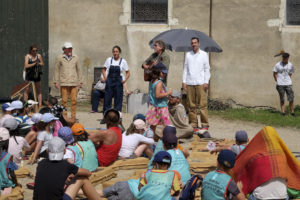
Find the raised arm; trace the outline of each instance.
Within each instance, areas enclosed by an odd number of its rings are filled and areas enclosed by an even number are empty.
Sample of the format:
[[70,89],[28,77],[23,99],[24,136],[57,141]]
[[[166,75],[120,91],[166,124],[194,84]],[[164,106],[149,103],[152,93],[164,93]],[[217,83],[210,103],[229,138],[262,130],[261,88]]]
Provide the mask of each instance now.
[[36,54],[38,55],[38,59],[40,60],[39,64],[40,66],[44,66],[44,62],[41,55],[40,54]]
[[36,65],[36,63],[28,64],[29,59],[29,55],[26,55],[25,58],[24,63],[24,67],[25,69],[30,68]]
[[172,94],[172,89],[170,89],[166,92],[161,92],[163,89],[163,84],[161,81],[156,85],[155,90],[155,97],[158,98],[162,98],[167,97],[167,96]]

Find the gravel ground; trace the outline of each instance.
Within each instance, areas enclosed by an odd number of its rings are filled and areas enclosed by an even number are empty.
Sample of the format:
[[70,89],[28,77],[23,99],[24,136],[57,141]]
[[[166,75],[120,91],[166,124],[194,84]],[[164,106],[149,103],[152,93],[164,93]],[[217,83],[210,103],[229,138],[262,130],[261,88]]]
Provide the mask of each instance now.
[[[238,130],[243,130],[247,131],[250,139],[259,131],[266,125],[254,123],[241,121],[233,121],[225,120],[221,118],[216,117],[209,118],[210,123],[210,127],[209,131],[212,137],[219,138],[223,138],[234,139],[234,133]],[[292,151],[300,152],[300,129],[289,128],[275,127],[278,133],[283,140],[290,149]],[[82,112],[78,112],[77,117],[79,120],[79,122],[83,124],[85,128],[105,128],[105,125],[100,125],[100,119],[102,119],[102,114],[98,113],[90,113],[80,111]],[[33,182],[33,178],[23,178],[19,180],[22,184],[25,191],[25,200],[32,199],[32,190],[26,189],[26,183]],[[133,115],[127,113],[123,113],[123,124],[126,129],[132,121]],[[24,166],[29,167],[34,175],[37,164],[29,166],[25,161]],[[188,146],[188,142],[191,140],[186,140],[184,146]]]

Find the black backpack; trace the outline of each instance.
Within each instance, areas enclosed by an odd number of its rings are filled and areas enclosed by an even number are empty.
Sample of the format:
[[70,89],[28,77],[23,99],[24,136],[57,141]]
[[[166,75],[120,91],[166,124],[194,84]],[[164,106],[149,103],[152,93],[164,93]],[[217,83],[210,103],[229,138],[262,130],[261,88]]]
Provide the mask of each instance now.
[[195,191],[202,185],[203,179],[201,175],[193,175],[187,182],[182,191],[180,195],[179,200],[194,200],[195,196]]

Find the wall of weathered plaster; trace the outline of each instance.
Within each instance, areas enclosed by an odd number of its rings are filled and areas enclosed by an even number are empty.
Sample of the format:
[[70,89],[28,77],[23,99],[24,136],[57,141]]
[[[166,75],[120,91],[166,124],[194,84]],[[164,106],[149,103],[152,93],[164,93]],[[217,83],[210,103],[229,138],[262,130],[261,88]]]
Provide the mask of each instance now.
[[[112,55],[111,52],[112,47],[117,44],[121,46],[124,58],[128,58],[128,47],[126,37],[126,27],[119,25],[119,17],[122,12],[122,5],[120,0],[112,0],[108,1],[104,0],[88,0],[84,1],[78,0],[66,0],[62,1],[58,0],[51,0],[49,3],[49,54],[50,72],[50,81],[53,81],[53,72],[56,56],[62,52],[61,47],[66,40],[73,43],[73,53],[79,55],[85,80],[83,89],[87,91],[91,90],[91,85],[93,81],[93,68],[96,66],[102,66],[104,63],[106,58]],[[57,94],[59,91],[53,88],[53,93]]]
[[300,104],[300,84],[299,82],[300,74],[297,70],[297,63],[299,63],[299,56],[297,55],[300,37],[299,33],[292,33],[282,32],[281,28],[284,16],[279,16],[283,8],[280,7],[285,3],[278,0],[258,0],[254,1],[240,0],[230,0],[226,1],[218,0],[214,0],[213,9],[213,38],[216,39],[223,49],[224,53],[212,55],[212,60],[211,97],[224,99],[231,98],[239,103],[247,105],[261,105],[278,107],[279,100],[272,74],[274,64],[280,60],[280,57],[274,58],[274,55],[278,53],[281,49],[291,53],[291,62],[296,66],[296,72],[293,78],[296,103]]
[[[274,58],[274,55],[283,49],[291,53],[291,62],[295,64],[296,72],[293,78],[296,104],[300,104],[300,73],[297,69],[297,65],[300,61],[299,51],[300,37],[300,28],[284,26],[284,0],[213,0],[212,36],[223,49],[223,54],[211,53],[211,98],[232,99],[239,103],[247,105],[261,105],[278,107],[278,97],[272,74],[273,66],[281,58]],[[169,0],[169,25],[130,24],[130,0],[87,0],[83,1],[77,0],[50,0],[49,5],[49,44],[50,78],[51,83],[55,58],[61,51],[62,44],[66,41],[72,42],[74,46],[74,52],[80,56],[85,78],[85,85],[84,90],[89,91],[93,80],[93,67],[102,65],[107,57],[111,55],[111,47],[116,44],[120,45],[123,51],[122,56],[128,61],[131,73],[129,84],[131,91],[137,88],[146,93],[148,86],[143,80],[143,72],[140,67],[143,60],[149,56],[153,51],[147,44],[157,34],[166,30],[177,28],[197,29],[208,34],[209,30],[209,0]],[[171,61],[168,86],[178,90],[181,86],[184,53],[178,52],[169,52]],[[52,93],[59,93],[56,89]]]

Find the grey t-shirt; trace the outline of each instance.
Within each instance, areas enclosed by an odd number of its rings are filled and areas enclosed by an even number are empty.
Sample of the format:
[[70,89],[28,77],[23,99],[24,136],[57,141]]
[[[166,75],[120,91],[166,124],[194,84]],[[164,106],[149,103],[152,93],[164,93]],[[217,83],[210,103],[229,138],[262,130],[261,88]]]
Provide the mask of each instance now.
[[39,154],[45,151],[48,147],[48,143],[53,137],[54,136],[46,131],[41,131],[39,132],[38,133],[37,140],[43,141],[43,144],[40,150]]

